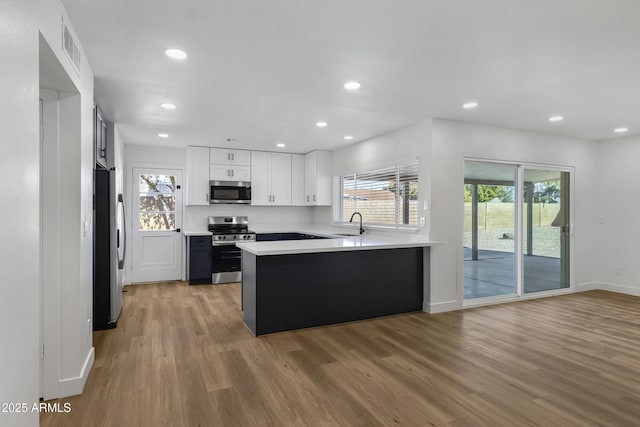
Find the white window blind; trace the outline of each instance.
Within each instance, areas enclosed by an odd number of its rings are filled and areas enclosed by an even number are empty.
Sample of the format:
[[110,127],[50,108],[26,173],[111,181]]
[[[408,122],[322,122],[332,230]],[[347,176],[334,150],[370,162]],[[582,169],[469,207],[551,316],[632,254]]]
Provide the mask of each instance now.
[[353,212],[357,211],[362,214],[363,222],[369,224],[392,225],[418,225],[418,160],[396,164],[384,168],[341,176],[340,183],[342,197],[339,221],[349,221]]

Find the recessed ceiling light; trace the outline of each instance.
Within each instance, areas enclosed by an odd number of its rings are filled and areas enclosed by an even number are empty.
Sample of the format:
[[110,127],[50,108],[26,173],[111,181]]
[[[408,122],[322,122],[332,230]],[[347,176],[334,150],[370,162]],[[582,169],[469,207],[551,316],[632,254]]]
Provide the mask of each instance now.
[[276,146],[280,148],[282,148],[286,147],[286,144],[282,143],[277,143]]
[[614,129],[614,132],[617,133],[624,133],[628,132],[629,129],[625,127],[622,127]]
[[317,122],[316,125],[318,127],[326,127],[328,124],[325,122],[319,121],[321,122]]
[[230,143],[234,143],[239,141],[238,140],[237,138],[228,138],[227,137],[226,142]]
[[553,116],[548,119],[551,122],[558,122],[563,120],[564,119],[563,116]]
[[163,138],[168,138],[169,136],[169,134],[165,133],[160,133],[159,132],[158,137]]
[[343,87],[348,90],[356,90],[360,88],[361,86],[362,85],[358,82],[354,81],[349,81],[344,84]]
[[161,107],[168,110],[172,110],[176,109],[176,105],[171,103],[164,103],[160,104]]
[[185,51],[178,49],[172,48],[170,48],[165,50],[165,54],[172,59],[181,60],[185,59],[187,57],[187,53]]
[[354,138],[353,136],[349,135],[343,137],[345,138],[343,139],[348,140],[353,140]]
[[471,102],[466,102],[463,106],[464,109],[473,109],[477,107],[478,105],[478,103],[474,101],[469,101]]

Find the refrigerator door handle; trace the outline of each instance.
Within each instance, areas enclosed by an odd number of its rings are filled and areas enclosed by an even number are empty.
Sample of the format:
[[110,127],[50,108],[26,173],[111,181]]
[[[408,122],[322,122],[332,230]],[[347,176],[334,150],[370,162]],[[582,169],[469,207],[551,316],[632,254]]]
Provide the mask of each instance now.
[[[118,259],[118,269],[124,269],[125,260],[126,256],[126,211],[124,203],[123,195],[119,193],[117,197],[118,199],[118,203],[119,207],[122,217],[122,228],[123,242],[122,257]],[[118,239],[119,235],[120,230],[118,230]],[[119,242],[118,245],[119,248]]]

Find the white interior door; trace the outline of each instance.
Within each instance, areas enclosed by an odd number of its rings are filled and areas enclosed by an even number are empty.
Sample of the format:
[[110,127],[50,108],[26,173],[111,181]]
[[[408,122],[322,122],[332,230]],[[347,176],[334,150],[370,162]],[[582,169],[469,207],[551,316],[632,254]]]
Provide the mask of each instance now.
[[146,282],[180,280],[182,264],[181,260],[182,236],[180,231],[182,220],[182,193],[181,189],[182,177],[182,170],[147,168],[134,168],[132,176],[133,185],[132,194],[132,282]]

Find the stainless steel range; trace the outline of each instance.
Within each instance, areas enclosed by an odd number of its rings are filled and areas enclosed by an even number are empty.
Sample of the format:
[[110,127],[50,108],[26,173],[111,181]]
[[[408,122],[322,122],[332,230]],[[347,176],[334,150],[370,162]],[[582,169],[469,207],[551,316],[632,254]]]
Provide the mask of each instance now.
[[213,233],[212,244],[212,283],[215,284],[237,282],[241,281],[241,250],[235,246],[235,242],[241,241],[246,242],[256,240],[255,233],[248,229],[248,217],[244,216],[227,217],[217,216],[208,217],[208,230]]

